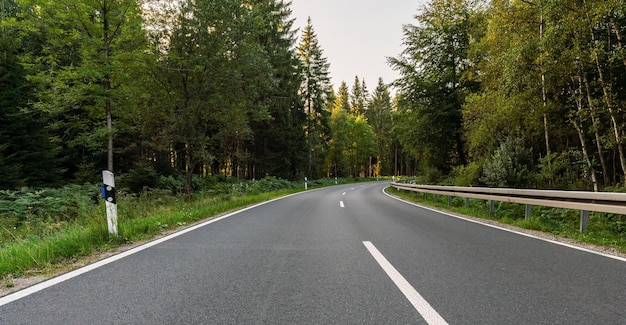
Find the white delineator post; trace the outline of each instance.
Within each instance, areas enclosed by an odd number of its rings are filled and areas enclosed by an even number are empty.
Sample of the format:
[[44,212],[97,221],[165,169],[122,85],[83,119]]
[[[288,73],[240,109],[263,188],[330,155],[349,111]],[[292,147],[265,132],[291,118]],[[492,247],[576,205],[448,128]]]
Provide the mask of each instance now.
[[306,176],[304,179],[304,185],[306,191],[308,188],[308,180]]
[[111,235],[118,236],[118,228],[117,224],[118,222],[117,207],[115,195],[115,189],[114,174],[107,170],[102,171],[104,187],[103,188],[103,197],[105,201],[107,216],[108,230]]

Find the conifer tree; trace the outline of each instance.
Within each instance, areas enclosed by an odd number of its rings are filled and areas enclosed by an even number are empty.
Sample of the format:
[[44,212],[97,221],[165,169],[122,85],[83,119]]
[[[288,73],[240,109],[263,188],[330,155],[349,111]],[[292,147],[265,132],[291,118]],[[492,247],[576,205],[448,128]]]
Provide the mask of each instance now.
[[379,175],[392,175],[393,171],[393,157],[392,144],[393,140],[391,111],[392,109],[391,96],[387,85],[384,83],[382,78],[379,78],[377,86],[373,93],[367,109],[365,115],[373,131],[376,135],[377,148],[376,167]]
[[306,145],[303,130],[306,118],[299,93],[302,77],[300,73],[300,60],[296,53],[292,50],[297,40],[296,32],[292,29],[294,20],[290,17],[292,13],[288,3],[281,1],[258,2],[255,7],[259,20],[264,23],[258,27],[263,31],[259,33],[259,44],[266,50],[271,67],[272,85],[260,104],[266,105],[271,118],[252,123],[252,129],[254,136],[253,151],[254,177],[258,178],[267,175],[288,178],[294,178],[297,173],[305,170]]
[[354,83],[351,90],[350,101],[351,113],[356,116],[364,115],[369,95],[366,87],[365,80],[360,81],[358,76],[355,77]]
[[347,113],[351,111],[350,102],[350,96],[348,87],[345,81],[342,81],[339,88],[338,89],[336,97],[333,104],[333,108],[338,107],[342,109]]
[[310,177],[320,175],[322,172],[320,161],[325,155],[325,141],[328,137],[328,122],[329,112],[325,110],[331,89],[329,74],[330,65],[324,56],[311,22],[310,17],[303,32],[297,49],[302,63],[302,70],[303,80],[300,91],[307,116],[306,132],[308,159],[307,174]]

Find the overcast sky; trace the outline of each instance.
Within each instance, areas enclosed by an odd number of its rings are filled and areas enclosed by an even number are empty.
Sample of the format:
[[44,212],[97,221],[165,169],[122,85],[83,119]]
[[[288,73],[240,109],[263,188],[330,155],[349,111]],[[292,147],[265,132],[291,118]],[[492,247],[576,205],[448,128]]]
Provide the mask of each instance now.
[[317,34],[319,43],[330,64],[330,71],[333,85],[336,90],[342,81],[346,81],[349,87],[353,86],[354,78],[357,74],[362,81],[363,77],[370,92],[374,90],[380,76],[387,84],[398,78],[398,74],[390,68],[387,62],[387,57],[397,57],[403,49],[402,42],[402,25],[415,23],[414,17],[427,1],[423,0],[292,0],[291,8],[296,19],[295,27],[300,28],[298,38],[307,22],[307,17],[311,17],[314,30]]

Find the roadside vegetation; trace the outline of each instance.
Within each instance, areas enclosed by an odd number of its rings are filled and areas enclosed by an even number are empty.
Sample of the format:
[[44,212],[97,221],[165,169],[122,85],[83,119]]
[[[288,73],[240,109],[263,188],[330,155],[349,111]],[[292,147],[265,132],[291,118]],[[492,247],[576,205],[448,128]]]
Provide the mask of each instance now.
[[[330,67],[310,18],[303,30],[296,29],[289,1],[244,2],[234,0],[128,1],[91,1],[0,0],[0,203],[0,278],[43,271],[81,256],[145,239],[160,233],[229,210],[303,189],[302,182],[285,181],[329,177],[372,177],[378,175],[421,175],[420,184],[601,191],[625,191],[626,67],[626,8],[621,1],[517,1],[431,0],[416,10],[413,23],[403,26],[403,52],[387,60],[400,78],[367,84],[363,77],[331,85]],[[500,204],[494,217],[477,200],[468,212],[455,200],[458,211],[597,244],[626,248],[626,216],[591,214],[588,233],[578,233],[578,212],[536,207],[530,220],[523,219],[522,207]],[[99,190],[97,184],[103,169],[116,173],[120,219],[120,238],[109,238],[102,204],[96,205]],[[335,184],[331,178],[308,186]]]
[[452,205],[448,206],[447,199],[440,197],[436,202],[433,195],[399,190],[392,188],[388,188],[389,193],[409,201],[461,214],[495,221],[529,230],[535,230],[556,235],[561,237],[570,238],[580,242],[612,248],[622,253],[626,253],[626,216],[613,214],[590,212],[587,232],[582,234],[579,230],[580,220],[580,211],[574,210],[533,206],[530,218],[525,219],[525,205],[502,202],[496,202],[494,214],[490,215],[489,201],[471,199],[469,208],[465,206],[465,198],[453,197]]
[[[5,283],[11,283],[10,278],[24,275],[45,273],[94,253],[115,249],[119,246],[148,240],[167,231],[186,226],[205,219],[252,204],[298,192],[304,190],[304,183],[270,177],[249,181],[236,181],[216,178],[194,179],[195,193],[191,196],[184,195],[184,179],[161,177],[159,188],[134,193],[123,187],[118,193],[119,237],[111,237],[108,232],[104,204],[98,197],[99,185],[69,185],[62,188],[34,190],[0,191],[0,252],[0,278],[5,278]],[[335,185],[335,179],[320,179],[308,182],[309,188]],[[338,184],[353,182],[359,179],[337,179]]]

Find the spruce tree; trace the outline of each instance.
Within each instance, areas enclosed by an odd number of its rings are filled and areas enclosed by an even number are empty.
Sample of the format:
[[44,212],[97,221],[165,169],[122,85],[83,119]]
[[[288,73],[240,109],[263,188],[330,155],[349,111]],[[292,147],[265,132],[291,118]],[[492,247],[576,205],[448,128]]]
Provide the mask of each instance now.
[[384,175],[392,175],[393,171],[393,160],[394,156],[391,148],[393,140],[392,127],[392,120],[391,115],[392,109],[391,96],[387,85],[384,83],[382,78],[379,78],[377,86],[373,93],[365,114],[369,123],[372,127],[373,131],[376,135],[377,148],[378,154],[375,164],[379,174]]
[[347,113],[351,112],[350,100],[350,96],[348,87],[345,81],[343,81],[340,85],[334,103],[334,108],[338,107],[342,109]]
[[305,170],[306,145],[303,130],[306,118],[299,93],[299,88],[303,78],[299,73],[300,61],[293,48],[297,38],[293,29],[293,18],[290,17],[292,13],[288,3],[278,1],[260,2],[254,6],[258,19],[263,23],[260,27],[258,39],[259,43],[266,51],[271,67],[270,73],[272,78],[271,87],[258,104],[267,106],[271,118],[252,123],[252,129],[254,136],[254,140],[251,145],[252,159],[254,165],[252,177],[258,178],[268,175],[294,179],[297,173]]
[[351,93],[350,100],[351,113],[356,116],[364,115],[369,95],[365,82],[365,80],[360,81],[358,77],[359,76],[355,76],[354,83],[352,87]]
[[323,51],[319,45],[317,35],[314,30],[310,18],[309,18],[303,32],[297,48],[302,64],[302,69],[303,81],[300,90],[307,116],[307,120],[305,129],[306,133],[308,158],[307,173],[308,177],[318,176],[322,174],[322,168],[321,160],[325,155],[325,140],[329,137],[328,120],[330,113],[325,109],[329,96],[331,88],[329,74],[330,65],[327,60],[323,55]]

